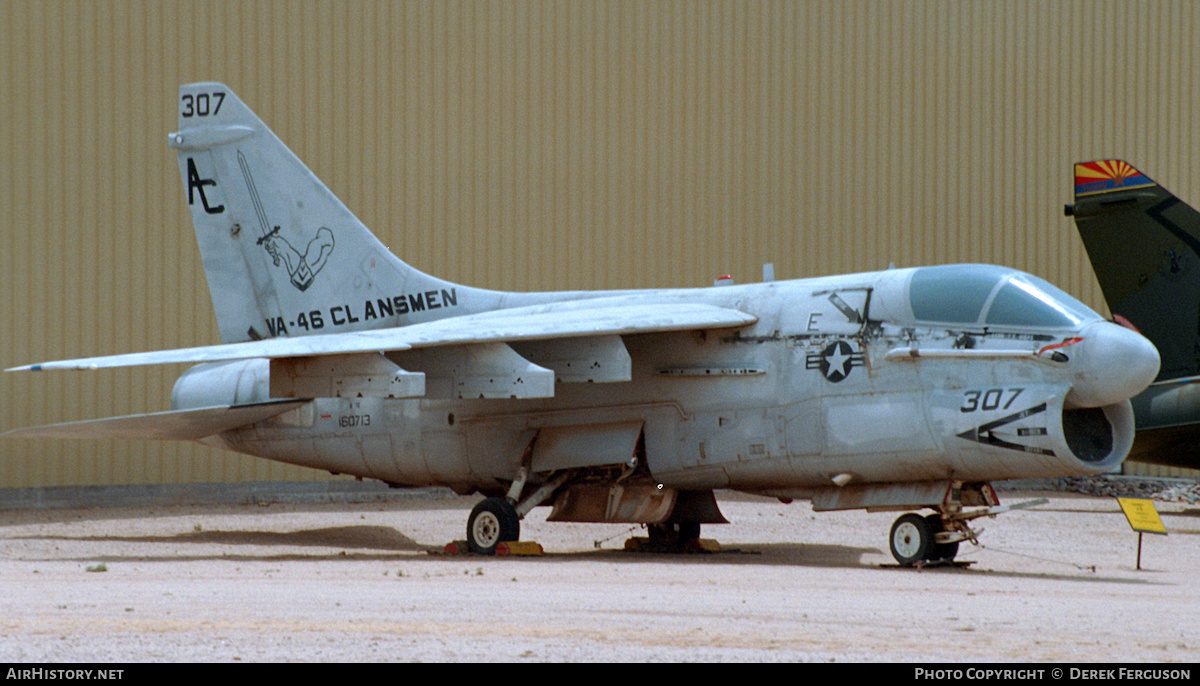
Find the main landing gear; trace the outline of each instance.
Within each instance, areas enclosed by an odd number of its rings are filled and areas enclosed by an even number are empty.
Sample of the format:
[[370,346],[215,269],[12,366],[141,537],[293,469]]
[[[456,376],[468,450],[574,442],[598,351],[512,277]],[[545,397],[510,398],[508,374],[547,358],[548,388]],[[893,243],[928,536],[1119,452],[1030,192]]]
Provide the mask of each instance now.
[[697,550],[700,546],[700,532],[701,524],[697,522],[679,522],[675,523],[647,524],[647,538],[648,550],[659,552],[676,552]]
[[514,505],[504,498],[490,497],[480,502],[473,508],[467,523],[467,540],[470,551],[477,554],[491,555],[495,553],[498,545],[503,542],[518,541],[520,534],[520,518]]
[[574,474],[570,470],[557,475],[523,499],[519,499],[528,477],[528,470],[523,466],[505,497],[487,497],[476,505],[468,518],[466,529],[467,548],[474,554],[494,555],[499,544],[518,541],[520,536],[520,521],[529,511],[549,498],[552,493],[572,478]]
[[[476,504],[468,518],[466,532],[466,540],[469,551],[476,554],[494,555],[500,543],[511,543],[519,540],[521,513],[516,505],[507,498],[489,497]],[[694,522],[647,524],[647,535],[642,550],[656,552],[674,552],[693,551],[701,549],[700,534],[700,523]]]
[[505,495],[487,497],[476,504],[467,520],[465,545],[455,545],[456,550],[466,549],[475,554],[524,554],[537,544],[508,545],[520,540],[521,519],[536,506],[554,499],[554,508],[545,521],[624,523],[639,523],[647,525],[647,537],[629,539],[625,548],[653,552],[680,552],[711,551],[714,543],[700,540],[701,523],[725,523],[712,491],[682,491],[623,478],[635,473],[636,462],[622,467],[624,472],[610,483],[599,479],[595,471],[565,470],[548,475],[542,484],[523,496],[528,479],[528,467],[522,467]]

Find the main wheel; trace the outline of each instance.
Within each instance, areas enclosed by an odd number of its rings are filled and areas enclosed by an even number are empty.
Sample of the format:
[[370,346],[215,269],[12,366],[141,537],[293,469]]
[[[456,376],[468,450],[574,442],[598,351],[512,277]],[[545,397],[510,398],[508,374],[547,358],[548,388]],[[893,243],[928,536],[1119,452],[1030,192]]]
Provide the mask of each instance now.
[[935,533],[931,528],[926,518],[914,513],[908,513],[898,518],[891,529],[890,542],[891,551],[894,557],[901,566],[911,566],[916,563],[930,559],[930,555],[935,546],[934,537]]
[[696,522],[677,522],[679,523],[653,524],[648,526],[648,536],[652,546],[662,549],[683,549],[700,538],[700,524]]
[[499,543],[519,540],[520,528],[520,519],[513,505],[504,498],[491,497],[483,500],[474,507],[467,521],[467,540],[469,549],[474,553],[490,555],[494,554]]

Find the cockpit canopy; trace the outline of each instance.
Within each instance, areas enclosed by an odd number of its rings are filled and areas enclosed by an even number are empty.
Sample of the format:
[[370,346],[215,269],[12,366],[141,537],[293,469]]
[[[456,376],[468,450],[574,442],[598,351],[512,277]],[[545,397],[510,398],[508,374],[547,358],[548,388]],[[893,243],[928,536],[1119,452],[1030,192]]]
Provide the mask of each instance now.
[[1102,319],[1099,315],[1082,303],[1044,280],[1022,272],[992,265],[972,264],[959,264],[917,268],[914,272],[909,285],[909,298],[913,314],[918,321],[931,323],[1002,327],[1078,328],[1082,322]]

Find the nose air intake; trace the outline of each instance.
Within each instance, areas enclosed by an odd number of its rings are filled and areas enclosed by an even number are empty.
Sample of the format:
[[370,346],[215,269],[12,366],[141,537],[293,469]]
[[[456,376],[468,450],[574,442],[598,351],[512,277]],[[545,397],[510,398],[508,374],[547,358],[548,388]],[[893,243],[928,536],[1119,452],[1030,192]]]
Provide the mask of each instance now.
[[1159,353],[1152,343],[1134,330],[1109,322],[1096,322],[1084,328],[1081,334],[1082,340],[1071,356],[1071,362],[1076,371],[1071,390],[1066,399],[1068,406],[1074,408],[1102,407],[1127,400],[1144,390],[1158,375],[1160,363]]
[[1094,464],[1102,463],[1113,455],[1114,441],[1114,427],[1103,408],[1094,407],[1064,410],[1062,418],[1063,434],[1071,453],[1077,458],[1085,463]]

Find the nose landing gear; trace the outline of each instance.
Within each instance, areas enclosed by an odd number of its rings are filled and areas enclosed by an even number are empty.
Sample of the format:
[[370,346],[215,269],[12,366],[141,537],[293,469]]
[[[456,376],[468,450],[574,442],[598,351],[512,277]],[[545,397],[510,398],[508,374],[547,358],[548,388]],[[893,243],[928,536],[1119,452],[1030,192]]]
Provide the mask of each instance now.
[[937,512],[924,516],[914,513],[907,513],[899,517],[892,526],[889,542],[892,554],[899,565],[905,567],[922,566],[934,563],[952,563],[957,555],[960,542],[968,540],[978,545],[977,537],[983,529],[972,529],[967,522],[980,517],[993,517],[1007,511],[1026,508],[1046,503],[1047,499],[1042,498],[1006,506],[996,505],[970,511],[963,511],[961,502],[949,500],[934,508]]

